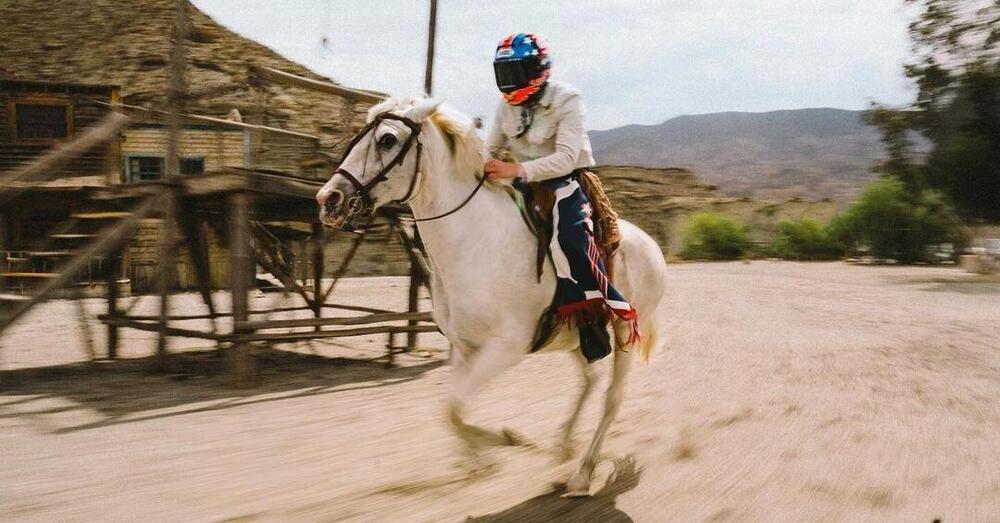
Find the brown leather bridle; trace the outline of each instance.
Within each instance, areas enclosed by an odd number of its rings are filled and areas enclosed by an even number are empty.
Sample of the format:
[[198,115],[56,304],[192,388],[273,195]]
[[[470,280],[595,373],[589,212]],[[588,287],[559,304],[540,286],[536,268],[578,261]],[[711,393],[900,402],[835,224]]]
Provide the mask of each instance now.
[[[340,174],[356,189],[356,193],[345,204],[349,210],[344,223],[349,229],[353,218],[357,216],[369,216],[374,210],[374,204],[369,193],[376,185],[387,180],[389,172],[402,162],[411,148],[416,143],[416,160],[413,173],[406,194],[397,201],[407,203],[414,195],[419,176],[423,143],[418,139],[422,128],[420,124],[405,116],[387,112],[378,115],[352,139],[344,153],[340,165],[344,162],[361,140],[386,120],[394,120],[400,122],[410,129],[410,134],[402,144],[397,155],[370,180],[363,182],[357,177],[345,169],[339,167],[334,174]],[[450,211],[428,218],[416,218],[398,217],[412,222],[422,222],[440,219],[448,216],[463,208],[482,187],[486,180],[485,174],[478,182],[475,188],[463,202]]]

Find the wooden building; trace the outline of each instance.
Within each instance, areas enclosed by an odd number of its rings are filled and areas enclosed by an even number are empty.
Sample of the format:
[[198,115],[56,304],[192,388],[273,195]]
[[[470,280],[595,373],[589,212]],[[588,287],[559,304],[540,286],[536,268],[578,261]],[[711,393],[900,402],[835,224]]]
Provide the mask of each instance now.
[[[50,271],[108,221],[123,216],[113,199],[94,198],[95,194],[124,187],[158,183],[163,178],[169,139],[164,113],[120,104],[116,86],[40,82],[8,79],[0,81],[0,173],[18,168],[92,127],[114,110],[123,111],[133,122],[105,144],[90,150],[37,180],[25,181],[15,194],[0,200],[0,290],[20,292],[49,276]],[[179,166],[182,176],[202,176],[232,168],[249,169],[300,179],[319,180],[329,175],[329,158],[320,153],[320,139],[312,135],[241,122],[238,111],[226,119],[197,115],[184,115],[179,146]],[[159,219],[143,220],[121,261],[123,272],[133,292],[147,292],[154,287],[158,261],[156,249]],[[222,287],[228,281],[227,256],[217,231],[207,230],[210,260],[218,264],[213,273],[215,286]],[[178,286],[190,289],[194,284],[193,268],[180,256]],[[87,282],[103,282],[102,273],[107,269],[99,259],[81,278]],[[61,230],[74,221],[73,230]]]

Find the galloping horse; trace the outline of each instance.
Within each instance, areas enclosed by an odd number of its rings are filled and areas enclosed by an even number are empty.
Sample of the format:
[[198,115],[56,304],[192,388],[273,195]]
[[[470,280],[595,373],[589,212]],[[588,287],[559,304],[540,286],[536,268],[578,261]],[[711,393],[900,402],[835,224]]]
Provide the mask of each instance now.
[[[556,286],[554,271],[547,267],[539,282],[535,265],[536,242],[509,196],[482,179],[486,151],[471,119],[428,99],[390,99],[370,109],[367,127],[356,136],[336,173],[317,194],[322,222],[334,228],[352,228],[354,219],[366,217],[381,205],[394,201],[410,204],[432,266],[431,291],[434,321],[453,346],[454,367],[447,419],[474,458],[486,446],[518,444],[519,440],[510,430],[495,431],[469,424],[464,420],[464,405],[481,386],[522,359],[531,349],[538,320],[552,301]],[[622,400],[625,379],[634,353],[645,360],[662,343],[658,331],[667,265],[656,242],[637,227],[622,220],[620,227],[622,240],[615,259],[617,286],[639,313],[641,341],[631,349],[620,344],[629,337],[629,325],[613,320],[617,348],[602,417],[587,451],[567,485],[567,495],[587,496],[601,445]],[[577,331],[564,326],[541,351],[562,350],[571,352],[582,374],[581,394],[562,430],[562,448],[567,458],[571,452],[573,428],[597,377],[580,352]]]

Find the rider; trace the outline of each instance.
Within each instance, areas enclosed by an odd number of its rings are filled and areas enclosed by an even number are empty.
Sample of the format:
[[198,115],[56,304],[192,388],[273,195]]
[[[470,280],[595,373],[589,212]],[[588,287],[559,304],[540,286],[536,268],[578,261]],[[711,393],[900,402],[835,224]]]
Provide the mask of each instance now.
[[[485,165],[485,172],[491,179],[515,179],[521,182],[539,182],[555,193],[555,204],[552,210],[554,227],[550,249],[557,276],[558,309],[561,319],[573,322],[580,327],[581,345],[587,359],[592,362],[611,352],[606,326],[611,313],[632,325],[629,344],[637,337],[636,312],[611,284],[594,239],[591,205],[576,178],[594,164],[591,145],[584,126],[584,108],[581,93],[569,84],[549,79],[551,63],[545,41],[532,33],[517,33],[505,37],[497,46],[493,63],[497,85],[505,100],[499,104],[486,143],[492,157]],[[514,161],[503,161],[504,155],[507,150]]]

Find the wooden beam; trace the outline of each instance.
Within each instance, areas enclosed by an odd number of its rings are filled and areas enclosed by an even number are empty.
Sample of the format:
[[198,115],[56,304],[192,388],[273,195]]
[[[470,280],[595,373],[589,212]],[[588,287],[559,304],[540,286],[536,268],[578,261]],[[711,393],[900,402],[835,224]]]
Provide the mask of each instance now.
[[378,103],[386,99],[388,95],[365,90],[347,88],[333,83],[307,78],[273,68],[255,65],[251,65],[251,71],[256,75],[269,81],[335,95],[353,100]]
[[425,89],[425,94],[429,97],[432,95],[433,71],[435,52],[437,9],[438,4],[436,0],[430,0],[430,9],[427,53],[425,75],[424,85]]
[[[150,332],[159,332],[161,328],[158,322],[149,322],[139,321],[125,317],[109,318],[102,315],[100,320],[110,326],[112,325],[122,328],[128,328]],[[227,336],[214,333],[174,327],[169,327],[165,330],[170,336],[174,336],[212,340],[216,341],[225,340]]]
[[[108,267],[105,280],[107,287],[106,295],[107,303],[107,316],[113,319],[117,319],[120,314],[118,303],[119,297],[118,280],[121,273],[122,258],[120,248],[112,252],[108,258]],[[107,347],[106,356],[109,360],[118,358],[119,332],[118,326],[107,323]]]
[[282,342],[316,339],[348,337],[387,333],[422,332],[439,332],[436,325],[419,325],[417,326],[386,326],[366,327],[333,331],[266,334],[245,334],[237,336],[236,340],[247,342],[255,341]]
[[248,301],[248,290],[251,266],[249,241],[250,233],[250,208],[249,195],[243,192],[236,192],[229,195],[229,238],[230,264],[229,268],[233,315],[233,333],[237,339],[229,351],[229,364],[232,384],[237,387],[249,387],[255,382],[256,366],[248,343],[239,337],[252,334],[241,330],[240,325],[247,323],[249,314]]
[[315,318],[321,318],[323,310],[322,303],[323,292],[322,291],[322,279],[324,272],[325,231],[323,224],[317,223],[311,225],[312,254],[313,284],[313,310]]
[[243,330],[262,330],[282,328],[294,328],[328,326],[348,326],[399,321],[428,322],[434,321],[430,312],[421,313],[395,313],[373,314],[368,316],[329,318],[307,318],[283,320],[273,320],[251,321],[246,322],[241,325]]

